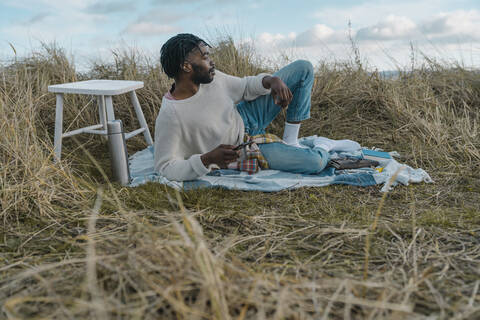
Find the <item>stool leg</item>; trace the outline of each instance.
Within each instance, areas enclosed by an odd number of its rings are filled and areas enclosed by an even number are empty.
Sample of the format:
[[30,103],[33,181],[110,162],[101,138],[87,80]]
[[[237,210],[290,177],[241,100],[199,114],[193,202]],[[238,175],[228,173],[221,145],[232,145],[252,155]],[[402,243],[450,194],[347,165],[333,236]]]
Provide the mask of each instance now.
[[[97,101],[99,116],[100,124],[104,125],[103,126],[103,129],[106,133],[107,127],[106,112],[105,107],[105,103],[104,96],[97,96]],[[108,137],[107,135],[103,135],[102,138],[104,139],[108,139]]]
[[131,91],[130,94],[130,98],[135,110],[137,118],[138,118],[141,128],[145,128],[145,131],[143,132],[145,140],[148,145],[153,145],[153,141],[147,124],[142,110],[137,97],[135,91]]
[[55,123],[54,146],[54,161],[57,162],[61,160],[62,134],[63,136],[63,94],[59,93],[57,94],[56,95],[56,112]]
[[105,107],[104,96],[97,96],[98,111],[99,113],[100,124],[102,124],[104,130],[107,130],[107,126],[106,115]]
[[111,121],[115,120],[114,110],[113,107],[112,96],[105,96],[105,100],[106,112],[107,121]]

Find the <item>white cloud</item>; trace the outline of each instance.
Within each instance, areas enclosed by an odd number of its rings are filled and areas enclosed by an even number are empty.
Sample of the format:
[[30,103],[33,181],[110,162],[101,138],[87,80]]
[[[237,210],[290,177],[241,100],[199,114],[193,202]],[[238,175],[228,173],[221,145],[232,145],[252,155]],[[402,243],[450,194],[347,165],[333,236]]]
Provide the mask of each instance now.
[[155,23],[151,22],[138,22],[140,23],[135,23],[128,26],[125,31],[128,33],[148,36],[152,36],[162,34],[166,34],[173,33],[179,31],[179,28],[175,26]]
[[456,39],[457,41],[464,40],[469,41],[476,40],[480,40],[480,12],[476,10],[467,11],[459,10],[453,12],[440,14],[431,19],[429,19],[421,25],[421,31],[430,39]]
[[[41,16],[41,23],[37,20],[40,18],[35,16],[26,22],[20,22],[0,29],[0,34],[4,34],[10,41],[15,43],[19,39],[23,40],[27,39],[31,39],[43,41],[49,41],[67,39],[82,35],[91,34],[98,31],[95,27],[98,22],[104,21],[104,17],[102,16],[91,15],[80,12],[68,12],[68,19],[62,14],[55,14],[51,11]],[[58,28],[61,23],[62,29]],[[75,23],[70,23],[70,21],[75,21]]]
[[0,34],[16,45],[20,43],[26,43],[37,40],[47,42],[55,41],[70,40],[80,36],[91,34],[95,34],[99,29],[95,27],[100,23],[105,22],[106,17],[102,15],[85,13],[83,10],[91,4],[94,0],[76,1],[78,0],[27,0],[21,1],[7,0],[5,5],[25,10],[28,12],[38,12],[25,21],[16,21],[0,29]]
[[423,1],[413,0],[394,1],[388,0],[372,0],[374,1],[360,2],[355,5],[345,7],[337,6],[328,7],[317,10],[312,13],[312,17],[316,18],[320,22],[328,25],[334,28],[346,28],[350,20],[354,28],[361,28],[369,26],[385,17],[390,15],[403,16],[407,17],[413,21],[417,21],[425,18],[428,13],[438,12],[440,8],[445,8],[451,6],[451,0],[421,0]]
[[310,46],[319,44],[319,43],[331,40],[335,33],[333,29],[323,24],[317,24],[312,28],[302,33],[295,39],[297,46]]
[[[336,28],[326,23],[318,24],[302,32],[286,34],[278,33],[262,33],[250,42],[255,44],[261,54],[269,58],[287,56],[291,58],[305,58],[313,62],[322,61],[328,61],[332,62],[350,60],[353,54],[352,45],[349,38],[349,32],[360,51],[360,55],[369,66],[384,69],[392,69],[409,65],[413,47],[420,59],[416,63],[421,63],[422,55],[442,61],[454,61],[473,66],[480,64],[480,12],[476,10],[466,11],[458,10],[421,19],[412,19],[408,16],[402,16],[390,14],[381,19],[372,20],[365,27],[350,30],[347,26]],[[463,50],[468,45],[468,51]]]
[[56,10],[57,12],[70,11],[82,10],[89,6],[98,0],[84,0],[80,1],[76,0],[24,0],[20,1],[16,0],[3,0],[4,4],[7,6],[31,10],[36,8],[40,8],[44,10]]
[[108,1],[110,2],[100,1],[94,3],[85,8],[85,12],[96,14],[114,14],[118,12],[134,12],[136,7],[135,2],[130,0],[126,1],[122,0],[123,1]]
[[148,36],[152,36],[177,32],[181,29],[171,23],[177,23],[182,20],[188,17],[187,15],[182,15],[175,12],[171,11],[167,13],[165,10],[156,9],[152,10],[146,14],[140,16],[133,22],[128,25],[124,30],[126,33],[135,35]]
[[323,24],[318,24],[299,34],[292,32],[285,34],[278,33],[274,34],[265,32],[260,34],[257,38],[257,40],[260,44],[267,45],[271,44],[281,48],[298,47],[309,47],[328,44],[326,43],[335,43],[344,42],[347,38],[347,34],[345,30],[337,31]]
[[30,25],[38,23],[42,21],[46,18],[52,14],[47,12],[43,12],[38,14],[37,14],[28,19],[24,24],[25,25]]
[[189,14],[182,13],[176,12],[172,10],[167,11],[160,9],[155,9],[150,11],[146,14],[142,15],[137,18],[135,23],[145,22],[158,23],[158,21],[162,21],[163,23],[164,24],[168,23],[177,22],[183,19],[189,18]]
[[414,36],[417,31],[417,27],[415,23],[411,20],[405,17],[400,17],[393,15],[389,15],[383,20],[376,24],[375,25],[359,29],[355,37],[360,40],[395,40],[402,39]]
[[346,39],[346,36],[343,31],[336,31],[326,25],[318,24],[311,28],[297,35],[297,34],[293,32],[286,34],[277,33],[275,34],[265,32],[256,37],[256,42],[262,46],[273,45],[280,48],[301,47],[310,47],[319,45],[323,45],[327,43],[334,43],[339,42],[340,39]]
[[296,35],[294,32],[284,35],[279,33],[273,34],[266,32],[260,34],[257,38],[258,41],[264,44],[270,44],[274,43],[277,44],[280,42],[285,42],[285,44],[288,44],[288,41],[291,40],[295,39]]

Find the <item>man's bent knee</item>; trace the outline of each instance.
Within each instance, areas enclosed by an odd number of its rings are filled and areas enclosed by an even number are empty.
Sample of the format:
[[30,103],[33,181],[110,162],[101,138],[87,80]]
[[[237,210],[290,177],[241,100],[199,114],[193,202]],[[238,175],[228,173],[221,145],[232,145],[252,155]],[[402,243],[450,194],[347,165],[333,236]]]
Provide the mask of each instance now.
[[313,76],[314,72],[314,70],[313,66],[311,62],[307,60],[300,59],[293,62],[292,64],[295,64],[297,68],[303,71],[307,74]]
[[300,82],[302,87],[306,82],[313,82],[314,73],[314,69],[312,64],[310,61],[301,59],[293,62],[292,63],[296,70],[299,74],[302,74]]

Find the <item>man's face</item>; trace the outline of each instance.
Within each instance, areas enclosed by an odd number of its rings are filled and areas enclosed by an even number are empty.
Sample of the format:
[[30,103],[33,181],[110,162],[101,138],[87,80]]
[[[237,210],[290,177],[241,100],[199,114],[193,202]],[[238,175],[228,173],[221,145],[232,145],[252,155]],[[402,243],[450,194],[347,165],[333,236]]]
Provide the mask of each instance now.
[[196,84],[206,84],[212,82],[215,74],[215,66],[214,62],[210,59],[209,52],[209,48],[202,43],[199,48],[195,48],[187,57],[186,62],[191,63],[193,74],[192,72],[191,80]]

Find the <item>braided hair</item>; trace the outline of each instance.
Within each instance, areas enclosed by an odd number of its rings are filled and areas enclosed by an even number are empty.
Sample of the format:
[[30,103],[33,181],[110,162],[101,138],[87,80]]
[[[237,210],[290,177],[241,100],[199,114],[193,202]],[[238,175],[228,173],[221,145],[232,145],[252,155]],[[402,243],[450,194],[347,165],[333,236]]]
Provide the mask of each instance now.
[[181,33],[171,38],[162,46],[161,51],[161,57],[160,59],[163,71],[166,73],[169,78],[176,78],[181,70],[181,66],[185,60],[187,55],[195,48],[200,49],[199,45],[203,44],[209,47],[212,47],[210,45],[200,38],[192,34],[186,33]]

